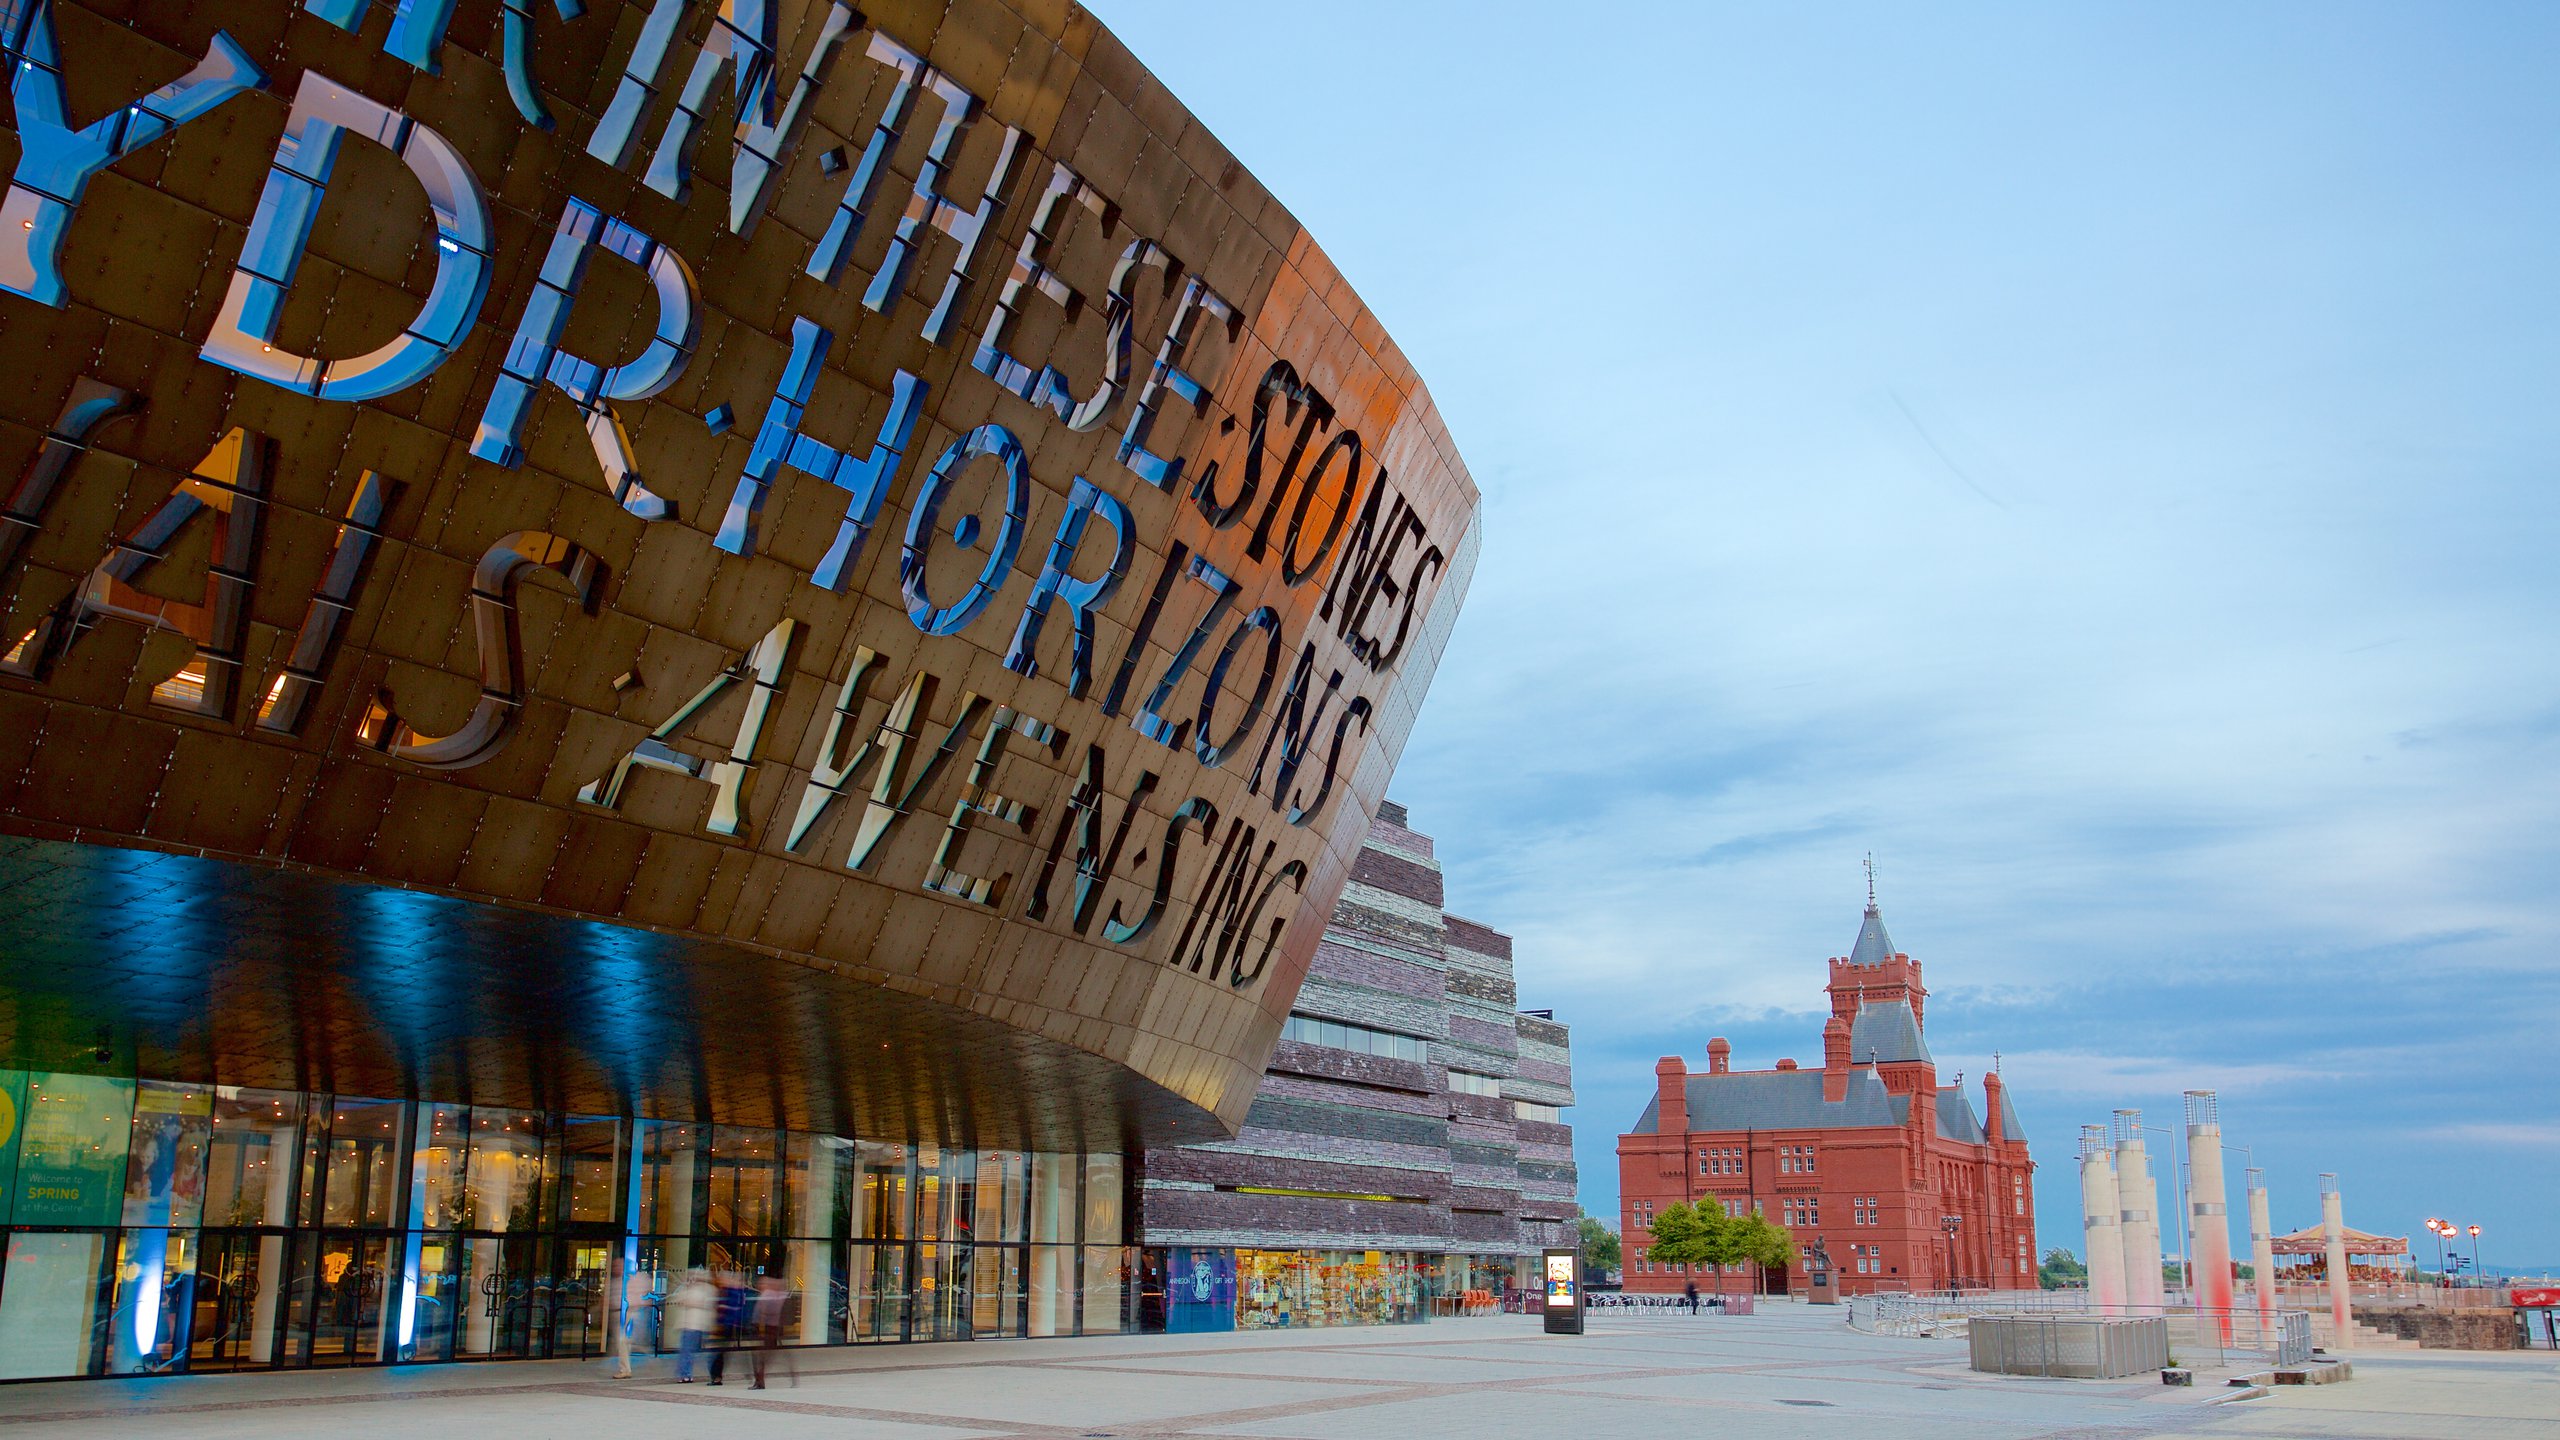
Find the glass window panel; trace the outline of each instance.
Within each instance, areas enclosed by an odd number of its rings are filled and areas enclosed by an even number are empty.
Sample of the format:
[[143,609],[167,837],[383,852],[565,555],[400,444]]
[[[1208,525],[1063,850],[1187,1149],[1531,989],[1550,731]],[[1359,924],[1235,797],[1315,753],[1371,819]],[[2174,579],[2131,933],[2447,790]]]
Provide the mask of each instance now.
[[782,1135],[776,1130],[721,1125],[714,1130],[709,1225],[712,1234],[761,1237],[776,1234],[781,1221],[780,1173],[782,1165]]
[[857,1147],[862,1184],[862,1237],[880,1240],[904,1239],[908,1233],[910,1206],[908,1151],[903,1144],[858,1140]]
[[498,1233],[522,1232],[540,1227],[546,1118],[538,1113],[475,1106],[470,1115],[470,1145],[465,1228]]
[[410,1235],[408,1245],[410,1274],[404,1277],[405,1286],[394,1321],[396,1353],[403,1360],[436,1361],[453,1359],[455,1335],[468,1304],[464,1241],[453,1234],[428,1233]]
[[789,1158],[785,1184],[790,1210],[789,1235],[821,1240],[846,1238],[851,1232],[853,1197],[858,1193],[857,1154],[855,1142],[839,1136],[794,1132],[788,1136]]
[[1031,1239],[1036,1243],[1071,1242],[1076,1239],[1078,1156],[1042,1152],[1031,1155]]
[[[641,1230],[650,1233],[686,1238],[699,1233],[697,1201],[704,1179],[701,1150],[709,1137],[709,1127],[659,1121],[641,1121],[642,1169]],[[695,1262],[688,1240],[677,1243],[666,1259],[667,1267],[679,1273]]]
[[20,1141],[26,1115],[28,1074],[17,1070],[0,1070],[0,1224],[8,1220],[16,1191],[15,1176]]
[[626,1138],[623,1121],[609,1117],[570,1117],[560,1133],[563,1218],[571,1224],[612,1224],[622,1219],[617,1207]]
[[1083,1253],[1082,1279],[1083,1297],[1080,1328],[1082,1334],[1114,1334],[1124,1330],[1130,1253],[1121,1246],[1085,1246]]
[[1081,1238],[1087,1244],[1119,1245],[1124,1239],[1122,1223],[1123,1201],[1123,1169],[1121,1156],[1112,1152],[1087,1156],[1083,1228]]
[[1027,1156],[1017,1151],[985,1151],[978,1156],[975,1233],[979,1243],[1018,1243],[1027,1239]]
[[854,1271],[849,1283],[852,1297],[852,1340],[901,1340],[907,1301],[905,1277],[906,1246],[857,1244],[849,1247]]
[[393,1191],[400,1161],[406,1108],[403,1102],[342,1097],[335,1100],[330,1123],[327,1171],[322,1183],[322,1223],[334,1226],[391,1226]]
[[436,1231],[457,1228],[466,1223],[469,1144],[469,1115],[465,1106],[421,1103],[416,1116],[417,1135],[413,1163],[410,1226]]
[[71,1074],[37,1073],[30,1075],[13,1217],[16,1223],[38,1225],[113,1225],[120,1219],[135,1089],[133,1081]]
[[977,1241],[976,1222],[979,1156],[973,1151],[957,1148],[945,1148],[940,1151],[941,1218],[939,1235],[942,1239],[968,1244]]
[[[943,1149],[927,1141],[914,1147],[913,1183],[916,1199],[910,1218],[911,1232],[917,1239],[930,1240],[939,1239],[943,1232]],[[919,1278],[928,1289],[935,1283],[933,1271],[927,1270]]]
[[194,1231],[157,1228],[129,1228],[121,1232],[108,1331],[110,1354],[108,1375],[154,1374],[169,1370],[187,1351],[187,1327],[192,1314],[186,1291],[194,1272]]
[[[1033,1245],[1027,1252],[1029,1270],[1027,1334],[1038,1337],[1074,1334],[1077,1287],[1076,1249],[1067,1245]],[[1036,1156],[1034,1170],[1036,1193],[1039,1170]]]
[[206,1226],[285,1226],[293,1220],[290,1202],[302,1098],[294,1093],[219,1087],[215,1094],[203,1219]]
[[1019,1247],[980,1245],[974,1249],[971,1329],[978,1338],[1012,1337],[1020,1333],[1020,1315],[1023,1296],[1023,1252]]
[[4,1286],[0,1286],[0,1379],[86,1375],[95,1359],[95,1310],[106,1238],[98,1234],[17,1233],[9,1239]]
[[125,1225],[187,1228],[199,1223],[203,1207],[206,1156],[211,1134],[212,1091],[211,1087],[145,1080],[136,1086],[122,1208]]

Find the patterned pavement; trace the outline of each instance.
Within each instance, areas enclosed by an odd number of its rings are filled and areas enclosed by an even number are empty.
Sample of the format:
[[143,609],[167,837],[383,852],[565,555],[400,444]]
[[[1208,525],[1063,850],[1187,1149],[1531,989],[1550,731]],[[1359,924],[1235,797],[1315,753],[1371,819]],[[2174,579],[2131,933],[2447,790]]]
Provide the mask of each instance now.
[[2223,1436],[2270,1440],[2466,1440],[2560,1436],[2560,1355],[2430,1353],[2362,1358],[2353,1382],[2212,1405],[2222,1392],[2128,1384],[1974,1377],[1955,1342],[1880,1338],[1849,1333],[1839,1311],[1781,1304],[1748,1319],[1600,1320],[1586,1337],[1545,1337],[1530,1320],[1502,1317],[1384,1330],[1092,1339],[803,1352],[769,1390],[674,1384],[663,1363],[618,1382],[590,1363],[546,1362],[0,1387],[0,1436],[310,1437],[618,1440],[749,1435],[897,1440],[1187,1440],[1187,1436],[1349,1440],[1388,1435],[1434,1440],[1662,1440],[1666,1437],[1890,1437],[1894,1440],[2148,1440],[2152,1437]]

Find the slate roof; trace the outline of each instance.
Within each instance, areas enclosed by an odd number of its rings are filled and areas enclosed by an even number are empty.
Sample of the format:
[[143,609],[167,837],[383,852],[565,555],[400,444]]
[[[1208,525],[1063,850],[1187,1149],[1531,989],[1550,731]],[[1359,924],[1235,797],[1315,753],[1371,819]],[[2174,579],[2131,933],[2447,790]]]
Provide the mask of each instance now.
[[1866,907],[1859,934],[1849,956],[1851,963],[1864,966],[1880,965],[1896,952],[1881,920],[1879,910],[1871,903]]
[[1940,1138],[1967,1144],[1983,1144],[1986,1138],[1968,1096],[1960,1086],[1945,1086],[1937,1090],[1936,1122]]
[[2001,1126],[2003,1139],[2023,1143],[2026,1138],[2024,1128],[2019,1119],[2009,1092],[2004,1085],[2001,1101]]
[[[1822,1070],[1778,1071],[1689,1075],[1685,1086],[1691,1131],[1747,1129],[1810,1129],[1888,1127],[1900,1123],[1894,1100],[1871,1069],[1856,1069],[1850,1074],[1845,1098],[1837,1103],[1824,1100]],[[1647,1134],[1658,1131],[1658,1100],[1650,1101],[1630,1133]]]
[[1853,1063],[1911,1061],[1934,1062],[1909,1003],[1895,1000],[1861,1005],[1852,1023],[1850,1058]]

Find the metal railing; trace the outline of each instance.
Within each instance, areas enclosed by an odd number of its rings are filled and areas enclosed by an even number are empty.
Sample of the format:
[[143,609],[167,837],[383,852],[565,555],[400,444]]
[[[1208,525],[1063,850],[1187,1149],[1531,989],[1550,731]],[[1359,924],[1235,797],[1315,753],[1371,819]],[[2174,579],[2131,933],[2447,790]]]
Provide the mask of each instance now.
[[1694,1310],[1684,1295],[1598,1291],[1585,1293],[1585,1307],[1587,1316],[1669,1320],[1727,1316],[1748,1316],[1754,1312],[1754,1299],[1751,1295],[1702,1293]]

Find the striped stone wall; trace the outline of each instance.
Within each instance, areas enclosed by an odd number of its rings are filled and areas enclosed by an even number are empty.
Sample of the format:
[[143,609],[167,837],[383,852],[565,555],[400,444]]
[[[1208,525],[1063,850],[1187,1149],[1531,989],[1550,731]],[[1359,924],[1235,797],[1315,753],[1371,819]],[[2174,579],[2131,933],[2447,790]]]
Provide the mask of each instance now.
[[[1147,1245],[1418,1250],[1522,1255],[1566,1240],[1577,1216],[1570,1125],[1519,1119],[1515,1103],[1572,1104],[1568,1030],[1552,1020],[1518,1013],[1511,937],[1443,910],[1443,881],[1430,838],[1411,829],[1405,808],[1389,800],[1365,840],[1294,1007],[1294,1014],[1420,1039],[1425,1059],[1400,1059],[1283,1039],[1276,1047],[1241,1132],[1231,1141],[1150,1153],[1141,1194],[1141,1228]],[[1464,1094],[1451,1085],[1452,1069],[1495,1079],[1499,1095]]]

